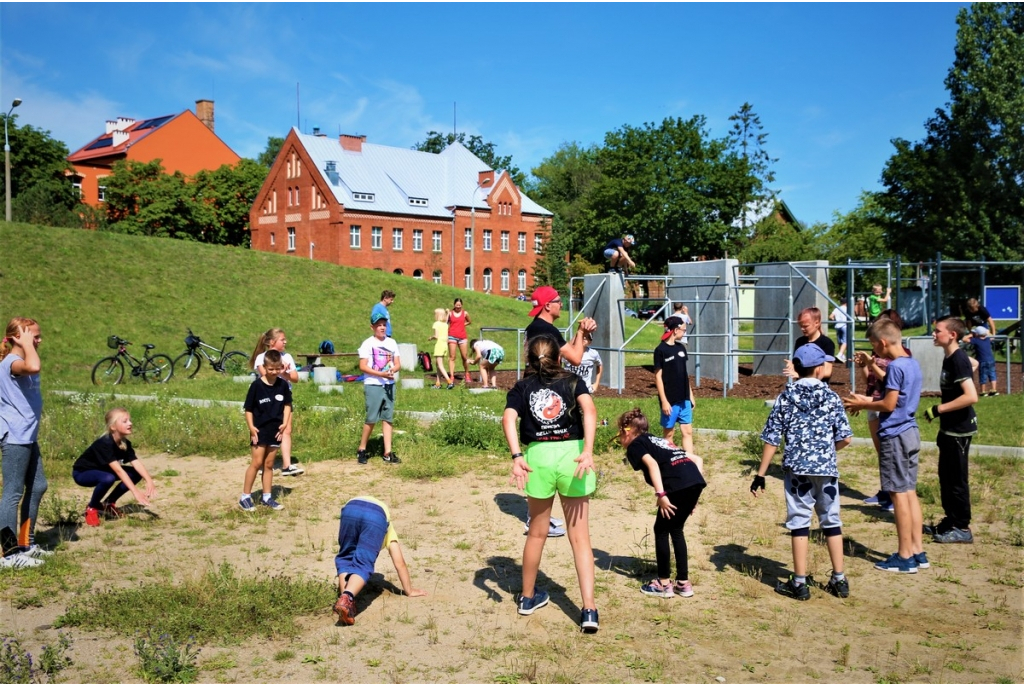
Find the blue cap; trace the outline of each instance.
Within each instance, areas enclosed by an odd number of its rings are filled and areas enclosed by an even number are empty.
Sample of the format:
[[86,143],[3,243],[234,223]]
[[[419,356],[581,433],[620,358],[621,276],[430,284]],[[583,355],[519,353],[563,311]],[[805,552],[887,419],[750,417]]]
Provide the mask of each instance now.
[[828,361],[828,357],[822,349],[816,345],[809,343],[797,349],[794,354],[794,363],[800,365],[803,369],[807,369],[823,365]]

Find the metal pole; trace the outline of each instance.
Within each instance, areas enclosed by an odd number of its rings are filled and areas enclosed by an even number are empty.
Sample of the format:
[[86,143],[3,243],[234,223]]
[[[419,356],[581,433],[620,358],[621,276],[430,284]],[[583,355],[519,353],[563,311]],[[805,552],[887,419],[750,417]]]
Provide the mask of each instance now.
[[10,155],[10,148],[8,134],[8,123],[14,108],[18,107],[23,101],[19,98],[15,98],[4,120],[4,137],[5,143],[4,147],[5,155],[5,219],[9,224],[12,220],[11,178]]
[[936,282],[935,320],[942,316],[942,304],[943,300],[942,295],[942,256],[941,251],[936,251],[936,258],[937,269]]

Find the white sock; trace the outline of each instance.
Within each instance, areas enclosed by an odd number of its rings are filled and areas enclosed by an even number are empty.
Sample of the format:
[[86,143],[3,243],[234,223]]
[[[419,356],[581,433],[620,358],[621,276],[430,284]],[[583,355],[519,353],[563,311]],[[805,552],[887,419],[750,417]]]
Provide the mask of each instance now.
[[271,493],[267,493],[266,492],[262,493],[262,501],[264,502],[268,502],[271,498]]

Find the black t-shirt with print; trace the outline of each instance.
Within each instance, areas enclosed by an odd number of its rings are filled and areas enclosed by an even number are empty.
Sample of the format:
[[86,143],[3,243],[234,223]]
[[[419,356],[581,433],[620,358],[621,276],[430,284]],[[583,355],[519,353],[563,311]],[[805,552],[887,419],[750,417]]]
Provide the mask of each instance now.
[[[952,354],[945,357],[943,361],[940,376],[940,387],[942,403],[948,403],[960,397],[964,394],[962,386],[963,381],[973,382],[973,369],[968,356],[964,351],[957,349]],[[968,406],[962,409],[940,414],[940,431],[951,434],[966,435],[976,433],[977,429],[977,417],[973,406]]]
[[583,438],[583,419],[582,410],[576,398],[589,393],[586,382],[571,373],[550,383],[543,383],[538,375],[532,374],[517,382],[507,394],[506,409],[514,409],[519,417],[519,441],[525,445],[539,441],[557,441],[578,440]]
[[671,345],[664,341],[654,350],[654,365],[655,371],[662,369],[662,381],[667,399],[672,406],[683,406],[684,402],[690,399],[690,386],[687,368],[688,354],[685,346],[678,342]]
[[284,415],[284,406],[292,406],[292,393],[288,384],[283,378],[278,377],[273,385],[268,385],[261,379],[256,379],[250,386],[244,405],[244,411],[253,413],[253,424],[257,429],[275,427],[279,427],[283,421]]
[[643,457],[648,454],[655,460],[659,468],[665,492],[673,492],[697,485],[705,486],[706,482],[696,464],[687,456],[686,452],[667,440],[647,433],[640,435],[632,441],[626,451],[627,459],[635,471],[642,471],[648,485],[653,485],[648,469],[643,463]]

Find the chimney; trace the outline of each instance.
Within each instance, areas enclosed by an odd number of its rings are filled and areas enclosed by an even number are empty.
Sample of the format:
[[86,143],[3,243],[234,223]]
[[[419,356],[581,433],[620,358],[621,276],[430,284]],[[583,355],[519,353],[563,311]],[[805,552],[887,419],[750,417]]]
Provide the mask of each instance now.
[[342,149],[349,151],[358,152],[362,152],[362,146],[366,139],[366,135],[357,135],[341,134],[339,137],[339,141]]
[[478,185],[483,188],[488,188],[493,184],[495,171],[491,170],[487,170],[478,172]]
[[119,146],[124,143],[127,142],[130,136],[128,132],[121,130],[114,130],[112,133],[112,145],[115,147]]
[[118,117],[115,126],[115,130],[120,131],[124,131],[136,122],[136,120],[128,117]]
[[196,101],[196,116],[209,128],[211,132],[215,132],[214,109],[214,100],[201,99]]
[[117,127],[117,122],[112,120],[106,120],[106,134],[109,134],[114,131]]
[[338,185],[339,177],[336,167],[336,161],[332,160],[327,160],[325,164],[325,171],[332,185]]

